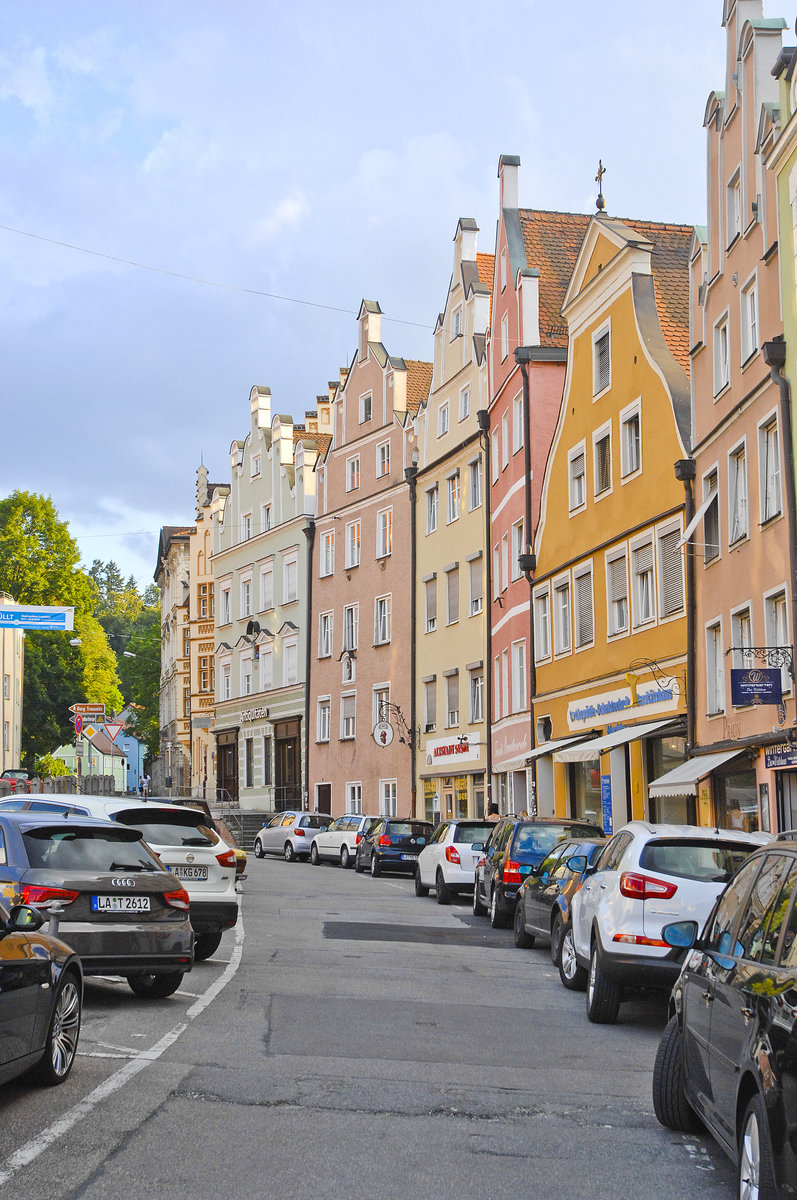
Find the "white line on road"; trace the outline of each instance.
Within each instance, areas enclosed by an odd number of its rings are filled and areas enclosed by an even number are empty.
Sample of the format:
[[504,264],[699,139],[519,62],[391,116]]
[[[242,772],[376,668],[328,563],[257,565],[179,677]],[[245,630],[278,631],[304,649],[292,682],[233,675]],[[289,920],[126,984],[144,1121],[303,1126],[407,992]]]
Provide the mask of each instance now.
[[119,1090],[145,1068],[160,1058],[179,1038],[191,1022],[205,1010],[234,977],[242,957],[244,933],[241,911],[236,927],[236,941],[229,965],[210,988],[189,1007],[183,1020],[161,1038],[153,1047],[136,1052],[133,1058],[38,1135],[15,1151],[0,1169],[0,1186],[6,1183],[20,1170],[31,1163],[42,1153],[110,1096]]

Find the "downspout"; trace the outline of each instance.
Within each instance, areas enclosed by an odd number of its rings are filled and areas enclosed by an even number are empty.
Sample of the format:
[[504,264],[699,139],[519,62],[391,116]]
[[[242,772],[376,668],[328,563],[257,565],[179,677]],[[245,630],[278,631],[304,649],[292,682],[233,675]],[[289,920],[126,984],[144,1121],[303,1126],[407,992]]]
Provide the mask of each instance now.
[[[695,571],[694,545],[691,537],[686,540],[686,586],[687,652],[686,675],[687,756],[695,746],[696,730],[696,678],[695,674],[696,656],[695,634],[696,614]],[[696,464],[693,458],[679,459],[675,464],[675,474],[677,479],[683,482],[685,495],[685,529],[693,519],[695,510],[693,482],[696,476]]]
[[[533,573],[536,568],[536,556],[532,551],[531,445],[530,396],[529,367],[531,352],[530,347],[517,347],[514,352],[515,360],[521,366],[524,433],[525,552],[518,557],[518,567],[523,573],[529,585],[529,658],[528,662],[529,692],[530,748],[534,749],[536,745],[535,716],[536,678],[533,597]],[[536,759],[533,759],[532,773],[534,814],[537,810],[537,784]]]
[[308,807],[310,803],[309,788],[310,704],[310,691],[309,682],[312,674],[310,668],[312,643],[313,581],[313,554],[315,531],[315,520],[310,516],[303,531],[307,540],[307,591],[305,657],[304,752],[304,790]]
[[780,418],[786,490],[790,588],[791,612],[792,659],[790,670],[793,682],[795,678],[794,647],[795,632],[797,628],[797,595],[794,590],[797,579],[797,546],[795,528],[797,509],[789,381],[780,372],[786,361],[786,343],[781,335],[765,343],[762,348],[765,363],[769,366],[772,379],[777,383],[780,395]]
[[492,801],[492,750],[491,729],[493,689],[492,660],[492,621],[491,616],[492,592],[491,492],[490,473],[490,432],[489,413],[487,409],[480,409],[477,413],[477,417],[484,457],[485,558],[485,587],[484,610],[486,615],[485,660],[485,729],[486,751],[485,807],[485,816]]
[[417,792],[416,771],[416,745],[418,737],[416,719],[416,625],[417,603],[416,590],[417,556],[416,508],[417,490],[417,446],[413,452],[413,458],[411,466],[405,468],[404,475],[409,489],[410,515],[411,561],[410,573],[411,583],[410,632],[410,725],[411,775],[411,791],[410,818],[416,817]]

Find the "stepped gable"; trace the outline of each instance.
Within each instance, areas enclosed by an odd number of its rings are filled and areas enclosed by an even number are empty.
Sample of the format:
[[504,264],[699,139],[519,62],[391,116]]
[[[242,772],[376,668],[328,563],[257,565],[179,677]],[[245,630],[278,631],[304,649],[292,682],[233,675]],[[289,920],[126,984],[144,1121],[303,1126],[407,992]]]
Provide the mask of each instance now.
[[561,314],[561,308],[591,216],[587,214],[557,212],[542,210],[518,209],[521,226],[527,265],[539,272],[539,324],[541,345],[566,348],[568,343],[567,325]]
[[417,413],[421,404],[428,398],[431,385],[433,368],[431,363],[423,361],[404,359],[407,370],[407,411],[413,415]]

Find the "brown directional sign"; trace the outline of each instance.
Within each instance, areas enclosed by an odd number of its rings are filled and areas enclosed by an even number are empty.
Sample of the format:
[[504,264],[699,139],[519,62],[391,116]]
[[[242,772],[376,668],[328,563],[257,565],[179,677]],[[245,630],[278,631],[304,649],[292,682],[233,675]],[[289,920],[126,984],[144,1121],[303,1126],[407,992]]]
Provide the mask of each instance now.
[[94,716],[103,716],[105,712],[105,705],[101,703],[77,703],[69,707],[69,711],[76,714]]

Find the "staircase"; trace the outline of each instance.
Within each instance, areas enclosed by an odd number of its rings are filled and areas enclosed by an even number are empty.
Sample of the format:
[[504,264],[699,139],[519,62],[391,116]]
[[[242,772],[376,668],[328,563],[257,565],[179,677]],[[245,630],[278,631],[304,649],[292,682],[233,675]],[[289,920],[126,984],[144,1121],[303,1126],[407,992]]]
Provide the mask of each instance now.
[[252,851],[255,837],[264,824],[273,816],[274,812],[260,812],[235,810],[226,812],[223,818],[237,845],[248,852]]

